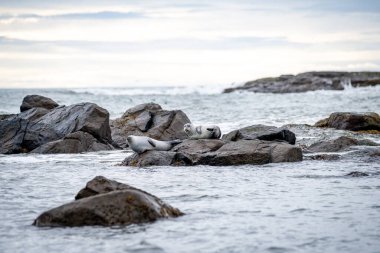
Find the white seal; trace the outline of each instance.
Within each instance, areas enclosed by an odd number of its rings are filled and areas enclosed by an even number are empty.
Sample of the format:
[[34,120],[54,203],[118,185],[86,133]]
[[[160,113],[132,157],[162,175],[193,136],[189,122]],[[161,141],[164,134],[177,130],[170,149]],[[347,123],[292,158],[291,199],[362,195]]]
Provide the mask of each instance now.
[[221,131],[219,127],[214,125],[202,126],[194,126],[192,123],[188,123],[184,125],[184,131],[189,137],[189,139],[219,139],[221,136]]
[[149,150],[166,151],[170,150],[173,147],[178,144],[182,142],[181,140],[166,141],[162,141],[156,140],[152,138],[144,136],[135,136],[131,135],[127,137],[128,144],[131,149],[135,152],[139,154]]

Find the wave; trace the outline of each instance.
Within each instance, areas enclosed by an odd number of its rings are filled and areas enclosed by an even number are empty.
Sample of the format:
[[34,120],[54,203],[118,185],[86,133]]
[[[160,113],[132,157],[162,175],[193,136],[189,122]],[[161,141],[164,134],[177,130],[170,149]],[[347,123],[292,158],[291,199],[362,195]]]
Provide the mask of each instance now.
[[166,86],[168,87],[129,87],[121,88],[123,87],[113,88],[78,88],[72,89],[65,91],[72,92],[78,94],[98,95],[113,96],[126,96],[131,95],[129,96],[140,95],[175,95],[198,94],[219,94],[223,92],[223,87],[217,86],[200,86],[186,87],[180,86],[172,87]]

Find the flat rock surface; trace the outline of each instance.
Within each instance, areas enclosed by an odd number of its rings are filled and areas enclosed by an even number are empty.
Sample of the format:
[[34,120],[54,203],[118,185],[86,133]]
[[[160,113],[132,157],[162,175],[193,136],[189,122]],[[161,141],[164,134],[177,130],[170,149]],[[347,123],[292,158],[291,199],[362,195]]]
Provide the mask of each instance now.
[[187,140],[175,147],[170,151],[148,151],[142,154],[134,154],[126,158],[121,165],[142,167],[145,166],[170,166],[203,165],[221,166],[251,164],[264,164],[274,162],[294,162],[302,160],[302,153],[301,148],[282,142],[254,140],[241,140],[233,142],[226,142],[222,140]]

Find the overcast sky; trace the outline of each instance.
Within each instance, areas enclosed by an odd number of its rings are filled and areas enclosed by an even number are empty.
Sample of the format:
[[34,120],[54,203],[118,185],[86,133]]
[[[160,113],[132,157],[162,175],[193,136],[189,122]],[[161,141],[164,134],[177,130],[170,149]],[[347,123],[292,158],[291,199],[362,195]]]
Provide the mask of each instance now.
[[287,0],[269,1],[241,0],[195,1],[162,0],[158,1],[43,1],[19,0],[15,1],[0,1],[0,87],[91,87],[176,85],[216,85],[227,86],[234,82],[242,82],[262,77],[316,70],[339,70],[352,71],[361,70],[380,71],[380,0],[339,0],[291,1]]

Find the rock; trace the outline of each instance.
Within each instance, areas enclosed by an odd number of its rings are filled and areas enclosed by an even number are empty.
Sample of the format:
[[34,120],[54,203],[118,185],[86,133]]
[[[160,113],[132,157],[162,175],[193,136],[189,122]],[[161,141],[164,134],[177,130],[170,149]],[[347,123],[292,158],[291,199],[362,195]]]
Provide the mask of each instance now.
[[283,142],[266,141],[256,140],[240,140],[233,142],[226,142],[222,140],[186,140],[169,151],[149,151],[139,155],[135,154],[125,159],[121,165],[142,167],[143,166],[173,166],[196,165],[226,166],[231,165],[256,164],[264,164],[274,162],[289,162],[302,161],[302,152],[300,148]]
[[356,177],[370,176],[369,175],[369,174],[362,172],[356,171],[354,171],[349,173],[345,176]]
[[28,151],[23,144],[25,135],[28,127],[31,122],[38,119],[48,113],[49,111],[43,108],[34,108],[23,112],[19,114],[12,115],[8,115],[0,121],[0,153],[3,154],[23,153]]
[[340,155],[334,154],[316,154],[318,155],[314,155],[306,156],[307,159],[313,160],[317,160],[332,161],[338,160],[342,157]]
[[296,141],[296,137],[295,134],[286,128],[278,128],[273,126],[257,125],[253,125],[247,127],[236,130],[222,136],[222,139],[227,141],[248,140],[253,140],[255,139],[271,141],[285,141],[290,144],[294,145]]
[[71,133],[67,135],[63,138],[59,140],[46,143],[31,151],[30,153],[52,154],[61,153],[78,153],[99,151],[106,150],[112,150],[115,148],[110,144],[106,144],[100,142],[90,134],[82,131],[76,131],[78,132]]
[[380,72],[307,72],[296,75],[282,75],[278,77],[270,78],[263,78],[248,82],[241,86],[225,89],[222,93],[228,93],[239,90],[244,90],[252,92],[273,93],[283,93],[302,92],[318,90],[343,90],[345,86],[350,84],[354,87],[368,86],[372,86],[380,84]]
[[331,114],[328,118],[319,121],[314,125],[317,127],[327,127],[344,130],[358,131],[373,130],[380,131],[380,116],[376,113],[372,112],[364,113],[340,112],[336,112]]
[[168,111],[162,109],[160,105],[152,103],[138,105],[126,111],[121,118],[111,120],[110,124],[112,132],[112,138],[120,147],[127,147],[126,138],[130,135],[147,136],[159,140],[164,140],[185,139],[187,137],[183,130],[183,125],[190,122],[186,114],[179,110]]
[[43,108],[48,110],[53,109],[56,107],[58,107],[58,105],[56,102],[49,98],[43,96],[37,95],[29,95],[25,97],[24,98],[20,107],[20,111],[22,112],[33,108]]
[[133,187],[99,176],[87,183],[86,188],[82,189],[76,196],[77,200],[42,213],[33,223],[33,225],[41,227],[77,226],[96,225],[106,226],[138,224],[148,222],[152,222],[161,218],[177,217],[183,215],[182,211],[172,207],[153,195]]
[[342,136],[338,138],[333,140],[325,141],[318,142],[311,145],[307,148],[308,151],[313,152],[337,152],[345,150],[350,147],[353,146],[361,145],[366,146],[378,146],[379,144],[369,140],[357,140],[353,138],[345,136]]
[[[104,109],[92,103],[82,103],[69,106],[62,106],[49,110],[40,107],[27,110],[21,113],[4,119],[0,121],[0,153],[5,154],[9,154],[29,152],[47,143],[59,140],[72,133],[80,131],[85,132],[93,136],[98,142],[106,145],[112,143],[111,133],[109,125],[109,113]],[[93,148],[98,149],[100,146],[96,144],[88,146]],[[72,136],[63,141],[68,144],[68,140],[74,136]],[[83,135],[81,140],[89,139]],[[57,147],[58,143],[53,143],[52,146]],[[81,147],[87,146],[88,142]],[[61,146],[61,151],[65,148]]]

